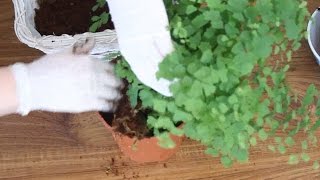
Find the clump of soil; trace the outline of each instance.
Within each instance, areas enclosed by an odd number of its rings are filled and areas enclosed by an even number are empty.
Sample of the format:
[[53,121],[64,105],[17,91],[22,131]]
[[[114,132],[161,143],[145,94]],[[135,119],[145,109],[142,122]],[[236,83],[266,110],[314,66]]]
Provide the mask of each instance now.
[[[35,20],[36,28],[41,35],[58,35],[67,34],[72,35],[84,33],[88,31],[92,23],[90,18],[93,16],[98,16],[105,11],[109,13],[109,9],[107,5],[106,6],[95,11],[92,11],[92,7],[96,4],[96,0],[38,0],[39,9],[35,9]],[[97,30],[97,33],[107,29],[114,29],[114,26],[111,20],[111,17],[109,17],[109,21]]]
[[147,122],[148,110],[141,110],[133,109],[130,104],[129,98],[126,94],[128,88],[128,84],[124,79],[125,83],[125,88],[122,89],[121,92],[123,96],[119,102],[118,107],[115,113],[106,113],[100,112],[100,114],[109,125],[115,129],[115,131],[119,132],[132,138],[135,137],[138,139],[142,139],[148,137],[153,137],[153,133],[151,129],[150,131],[147,126]]

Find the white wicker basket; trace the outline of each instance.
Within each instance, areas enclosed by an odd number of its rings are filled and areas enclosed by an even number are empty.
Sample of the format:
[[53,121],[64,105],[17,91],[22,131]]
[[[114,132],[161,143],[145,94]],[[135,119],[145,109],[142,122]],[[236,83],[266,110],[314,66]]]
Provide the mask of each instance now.
[[96,40],[96,45],[90,54],[95,55],[104,55],[115,52],[119,51],[116,34],[114,30],[106,30],[103,32],[92,33],[88,32],[81,34],[73,36],[65,34],[66,35],[56,36],[51,35],[49,36],[41,36],[39,32],[35,28],[35,24],[34,20],[35,14],[35,10],[33,9],[38,8],[36,0],[12,0],[14,5],[15,15],[15,20],[14,24],[15,30],[17,36],[20,41],[26,44],[30,47],[38,49],[48,54],[54,53],[62,50],[67,48],[71,46],[76,42],[80,41],[84,41],[88,37],[92,37]]

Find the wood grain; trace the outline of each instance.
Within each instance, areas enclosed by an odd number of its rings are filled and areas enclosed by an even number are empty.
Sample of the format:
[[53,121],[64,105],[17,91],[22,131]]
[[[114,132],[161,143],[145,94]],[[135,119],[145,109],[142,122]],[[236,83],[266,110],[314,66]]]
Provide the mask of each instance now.
[[[249,163],[243,164],[235,164],[232,168],[226,169],[221,166],[218,159],[207,156],[203,152],[204,148],[199,143],[186,139],[178,153],[167,162],[157,163],[139,164],[132,162],[122,155],[109,133],[104,129],[103,124],[99,122],[97,113],[93,112],[78,114],[60,114],[40,112],[32,112],[27,118],[14,115],[0,118],[0,179],[39,179],[43,180],[72,179],[78,180],[97,179],[108,179],[112,180],[125,179],[170,179],[174,180],[183,179],[194,180],[205,179],[320,179],[320,171],[312,169],[311,163],[303,163],[293,166],[287,164],[287,155],[272,154],[267,149],[264,142],[252,149]],[[8,65],[18,61],[29,62],[41,56],[41,52],[30,48],[19,42],[15,35],[13,25],[14,17],[13,6],[11,0],[0,0],[0,65]],[[320,88],[320,68],[316,63],[305,41],[303,46],[294,56],[288,78],[289,83],[298,94],[303,94],[310,83],[314,83]],[[313,158],[320,158],[319,148],[309,150]],[[319,3],[315,0],[309,0],[309,10],[315,9]],[[300,149],[292,149],[293,153]],[[113,165],[111,157],[116,161]]]

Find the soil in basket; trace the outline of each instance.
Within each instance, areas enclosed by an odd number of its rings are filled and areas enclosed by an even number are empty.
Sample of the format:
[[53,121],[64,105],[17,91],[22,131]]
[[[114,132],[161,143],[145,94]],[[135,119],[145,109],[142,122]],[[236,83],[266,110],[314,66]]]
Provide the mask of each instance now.
[[149,130],[147,126],[147,117],[149,112],[147,110],[141,111],[132,108],[130,104],[128,96],[126,95],[128,84],[129,83],[125,82],[125,88],[123,88],[121,94],[122,92],[123,96],[119,102],[117,110],[113,113],[106,113],[100,112],[100,114],[104,119],[107,123],[115,129],[115,131],[119,132],[132,138],[135,137],[139,139],[147,138],[153,136],[153,134],[152,130]]
[[[89,31],[89,27],[92,25],[91,18],[93,16],[98,16],[105,11],[109,13],[109,9],[107,5],[102,8],[100,8],[96,11],[92,11],[92,7],[96,4],[96,0],[38,0],[39,8],[35,10],[35,20],[36,28],[41,35],[57,35],[68,34],[70,35],[81,34]],[[112,22],[110,16],[108,23],[99,28],[96,32],[100,32],[107,29],[114,29],[114,26]]]

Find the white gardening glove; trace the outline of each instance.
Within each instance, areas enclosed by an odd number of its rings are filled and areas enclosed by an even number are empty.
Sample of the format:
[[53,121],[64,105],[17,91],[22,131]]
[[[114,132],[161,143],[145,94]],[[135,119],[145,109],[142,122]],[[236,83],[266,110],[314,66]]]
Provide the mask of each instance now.
[[164,79],[156,79],[156,73],[158,70],[158,66],[165,56],[173,51],[173,46],[171,40],[170,33],[168,29],[168,19],[164,5],[163,0],[107,0],[115,27],[121,52],[130,65],[133,71],[141,82],[166,96],[171,96],[171,93],[169,89],[170,82]]
[[57,112],[72,112],[74,113],[93,110],[106,111],[114,110],[114,106],[113,102],[118,100],[120,96],[118,89],[122,82],[113,75],[113,66],[107,62],[90,58],[87,54],[93,46],[94,42],[90,40],[83,45],[75,45],[72,50],[50,55],[46,55],[39,59],[29,64],[18,63],[11,66],[16,82],[17,95],[19,102],[18,113],[25,115],[34,110],[43,110]]

